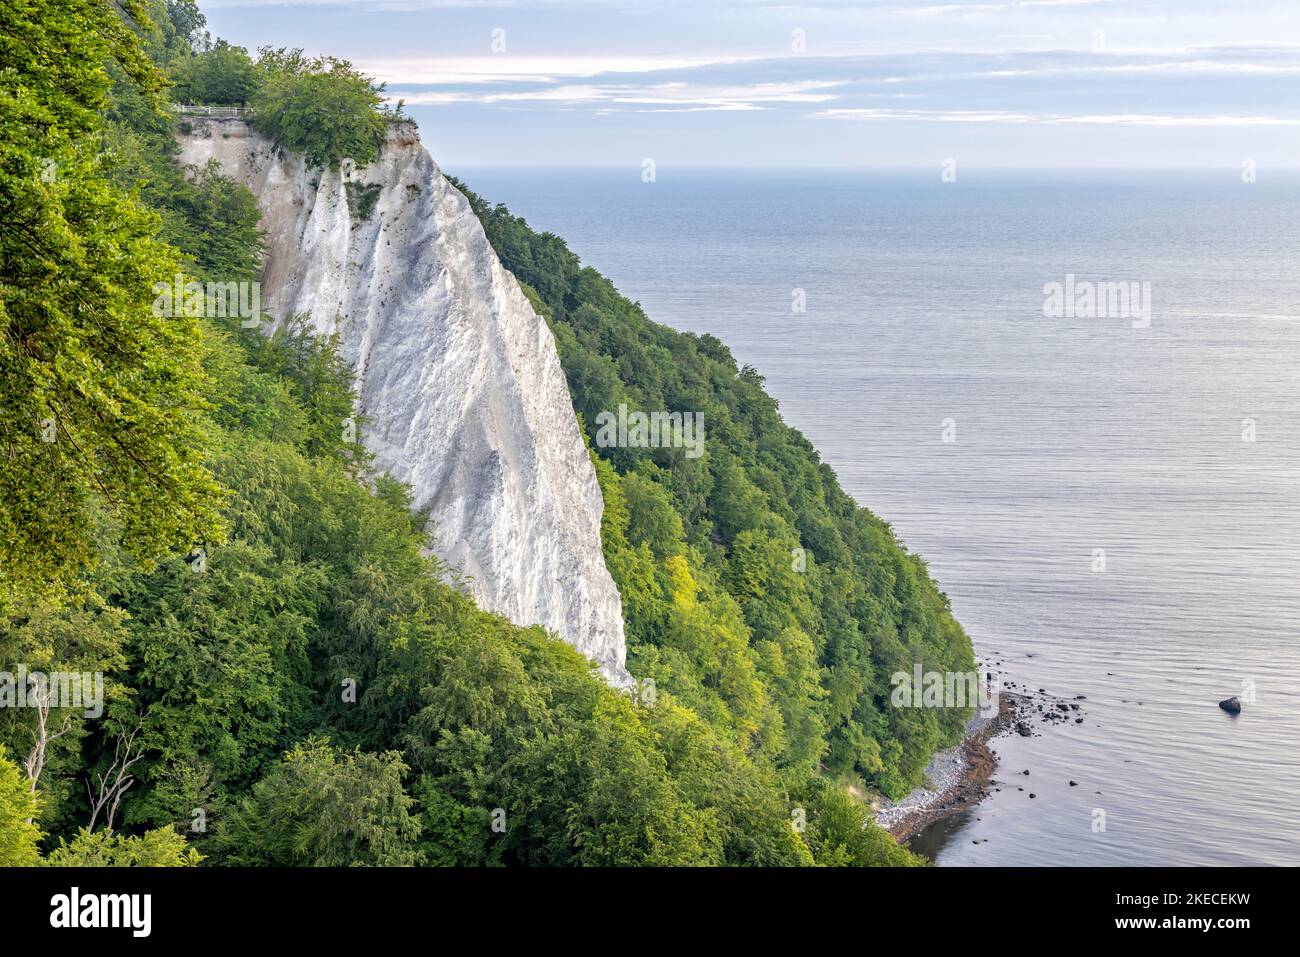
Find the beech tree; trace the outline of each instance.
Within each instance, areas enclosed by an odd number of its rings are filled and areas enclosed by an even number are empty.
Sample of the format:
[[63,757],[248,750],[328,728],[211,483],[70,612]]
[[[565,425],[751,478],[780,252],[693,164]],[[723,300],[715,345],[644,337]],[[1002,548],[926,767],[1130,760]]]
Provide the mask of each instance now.
[[311,738],[286,753],[283,763],[273,768],[225,822],[217,836],[228,863],[247,865],[302,866],[409,866],[418,862],[413,843],[421,831],[419,821],[410,813],[415,802],[404,792],[402,779],[407,769],[397,752],[370,754],[358,751],[340,751],[321,738]]
[[6,568],[0,604],[24,588],[68,582],[77,569],[93,562],[91,513],[94,500],[105,503],[119,523],[122,543],[142,559],[220,535],[220,490],[203,464],[200,421],[204,408],[199,324],[194,317],[155,315],[153,284],[174,277],[181,270],[174,250],[157,240],[158,218],[107,179],[101,147],[103,106],[112,81],[104,64],[112,60],[147,96],[156,97],[165,80],[145,55],[131,26],[150,28],[143,5],[133,0],[113,6],[100,0],[10,0],[0,43],[0,329],[0,567]]
[[387,128],[383,108],[383,88],[355,69],[350,62],[334,58],[309,58],[300,50],[263,48],[259,52],[258,65],[264,80],[253,100],[255,126],[285,148],[303,154],[310,166],[338,168],[342,160],[350,159],[361,167],[376,159]]
[[69,842],[63,842],[48,855],[46,862],[49,866],[68,867],[195,867],[204,859],[197,851],[188,845],[184,837],[169,826],[149,831],[140,836],[119,834],[105,829],[94,831],[83,829]]
[[4,746],[0,744],[0,866],[23,866],[35,864],[39,859],[38,842],[41,834],[32,820],[38,814],[39,803],[23,774],[15,764],[7,759]]
[[181,61],[172,73],[175,85],[174,96],[181,103],[244,105],[252,99],[260,85],[261,78],[246,49],[220,41],[210,50]]

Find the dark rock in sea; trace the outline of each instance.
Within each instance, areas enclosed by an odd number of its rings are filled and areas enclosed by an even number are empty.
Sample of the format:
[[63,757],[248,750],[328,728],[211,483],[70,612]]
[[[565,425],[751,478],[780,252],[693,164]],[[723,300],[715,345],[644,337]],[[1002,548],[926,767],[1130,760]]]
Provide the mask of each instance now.
[[1086,696],[1084,695],[1077,695],[1075,699],[1076,700],[1086,700]]
[[1026,776],[1030,775],[1030,770],[1026,769],[1021,773]]
[[1037,797],[1035,793],[1031,793],[1027,796],[1032,799]]
[[1075,719],[1075,724],[1079,724],[1083,723],[1084,718],[1080,717]]
[[1077,786],[1077,782],[1073,780],[1068,781],[1070,787],[1075,787]]
[[1219,707],[1225,711],[1232,714],[1237,714],[1241,712],[1241,702],[1237,696],[1234,696],[1219,702]]

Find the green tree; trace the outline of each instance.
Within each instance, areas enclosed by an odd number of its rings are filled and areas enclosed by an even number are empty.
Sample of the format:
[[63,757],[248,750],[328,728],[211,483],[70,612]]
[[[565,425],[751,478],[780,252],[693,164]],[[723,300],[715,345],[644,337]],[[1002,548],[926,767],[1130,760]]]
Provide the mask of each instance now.
[[243,341],[251,359],[258,367],[280,379],[306,414],[300,449],[310,457],[329,456],[357,470],[369,463],[369,456],[359,439],[360,428],[363,423],[355,408],[352,367],[340,356],[338,335],[317,336],[307,315],[295,315],[281,321],[270,336],[254,332],[244,334]]
[[[971,645],[921,560],[907,553],[887,524],[851,500],[806,438],[786,424],[756,369],[739,366],[725,345],[712,336],[681,333],[656,324],[552,234],[536,232],[502,205],[491,206],[462,186],[501,262],[520,279],[553,331],[577,413],[589,438],[598,416],[624,403],[636,410],[698,413],[703,424],[703,454],[691,459],[683,449],[596,448],[598,480],[616,516],[601,527],[607,564],[623,596],[632,672],[653,680],[745,748],[783,768],[815,769],[823,759],[833,775],[856,775],[868,786],[895,798],[922,782],[929,753],[958,740],[971,708],[892,709],[889,676],[894,670],[974,671]],[[666,517],[662,490],[680,522],[681,532]]]
[[177,102],[191,104],[235,105],[244,106],[252,99],[261,84],[262,76],[244,48],[219,41],[212,49],[180,61],[172,71],[171,78],[174,84],[172,96]]
[[41,835],[33,820],[39,814],[39,801],[29,788],[29,782],[19,768],[7,759],[4,746],[0,744],[0,866],[29,866],[40,862],[38,846]]
[[346,61],[330,57],[308,58],[300,50],[261,48],[257,64],[264,80],[253,100],[254,125],[285,148],[304,156],[309,166],[338,168],[341,161],[349,158],[361,167],[375,160],[385,135],[386,123],[382,84],[376,84]]
[[[157,314],[153,283],[171,281],[181,270],[173,250],[156,240],[158,219],[108,181],[101,152],[102,111],[111,80],[104,64],[110,60],[148,96],[155,96],[165,80],[146,58],[130,25],[108,4],[91,0],[17,0],[8,4],[0,47],[0,302],[0,491],[0,566],[7,568],[0,603],[19,590],[64,583],[94,558],[88,535],[92,502],[103,501],[119,518],[124,544],[142,558],[218,536],[221,491],[204,465],[201,429],[205,382],[199,358],[202,330],[193,318]],[[118,6],[147,29],[142,5],[129,0]]]
[[[247,788],[311,720],[311,678],[308,645],[328,589],[327,577],[319,566],[275,559],[268,546],[235,541],[189,563],[173,559],[125,591],[123,600],[132,613],[128,651],[135,696],[109,713],[117,730],[132,728],[144,715],[138,743],[149,756],[140,767],[140,778],[149,781],[173,780],[183,767],[194,767],[211,776],[214,793],[223,800]],[[191,808],[158,803],[152,793],[137,797],[126,818],[133,822],[166,823],[186,819]]]
[[149,831],[140,836],[120,834],[104,829],[93,831],[83,829],[69,842],[63,842],[47,856],[46,862],[49,866],[66,867],[195,867],[204,859],[195,848],[189,847],[184,837],[169,826]]
[[[122,649],[126,636],[125,613],[93,592],[77,600],[57,600],[48,596],[27,596],[0,612],[0,670],[14,676],[21,665],[30,674],[75,674],[90,679],[80,686],[85,699],[80,705],[29,696],[29,707],[0,707],[0,747],[30,762],[31,775],[42,793],[42,826],[47,829],[72,822],[84,797],[85,787],[81,779],[81,743],[98,716],[94,706],[104,707],[128,694],[117,679],[126,664]],[[97,675],[104,701],[93,702]]]
[[419,861],[415,845],[421,826],[412,813],[414,802],[404,791],[402,780],[408,770],[397,752],[370,754],[359,751],[341,751],[322,739],[311,738],[289,751],[219,828],[218,843],[224,862],[239,865],[304,866],[409,866]]
[[898,845],[889,834],[874,823],[866,806],[840,786],[823,784],[816,789],[808,821],[807,840],[818,863],[823,866],[844,866],[863,867],[872,866],[905,867],[925,866],[927,861]]

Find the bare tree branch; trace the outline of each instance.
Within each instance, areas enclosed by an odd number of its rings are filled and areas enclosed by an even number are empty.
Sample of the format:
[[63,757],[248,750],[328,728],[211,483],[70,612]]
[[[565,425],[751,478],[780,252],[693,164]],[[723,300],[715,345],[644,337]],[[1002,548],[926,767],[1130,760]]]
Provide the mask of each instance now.
[[[31,679],[31,692],[28,699],[33,704],[37,719],[37,727],[34,744],[24,761],[24,770],[29,782],[29,793],[35,794],[38,782],[46,763],[49,745],[67,733],[71,727],[72,718],[68,715],[59,731],[50,732],[49,719],[52,693],[49,685],[39,680]],[[32,819],[28,818],[27,823],[32,823]]]
[[135,782],[134,776],[129,774],[130,768],[143,757],[143,751],[132,754],[135,738],[142,726],[138,725],[129,735],[119,734],[115,744],[114,759],[107,769],[99,775],[98,796],[93,792],[89,778],[86,783],[91,806],[89,829],[93,831],[101,813],[105,813],[105,828],[111,832],[122,796]]

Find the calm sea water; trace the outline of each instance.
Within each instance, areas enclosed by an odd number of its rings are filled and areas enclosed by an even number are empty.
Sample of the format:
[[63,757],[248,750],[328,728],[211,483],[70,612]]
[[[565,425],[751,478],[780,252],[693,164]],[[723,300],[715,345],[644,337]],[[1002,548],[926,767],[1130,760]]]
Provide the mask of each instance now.
[[[786,418],[814,442],[852,495],[891,522],[903,541],[926,558],[983,657],[1011,680],[1064,696],[1087,695],[1088,719],[1029,739],[999,738],[1004,787],[974,812],[923,835],[922,844],[942,865],[1300,864],[1300,178],[1262,175],[1251,185],[1237,173],[961,173],[957,183],[941,183],[937,173],[659,171],[657,183],[645,184],[635,166],[626,171],[455,170],[473,189],[558,235],[661,323],[718,336],[764,375]],[[1088,280],[1150,282],[1153,312],[1147,329],[1124,319],[1043,318],[1043,285],[1069,275]],[[1234,719],[1215,705],[1252,681],[1255,699]],[[1016,790],[1027,767],[1037,798]],[[804,290],[806,313],[791,312],[794,290]],[[943,442],[945,419],[957,441]]]

